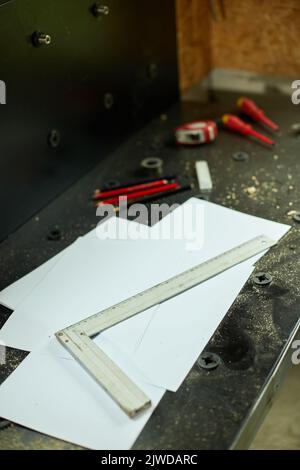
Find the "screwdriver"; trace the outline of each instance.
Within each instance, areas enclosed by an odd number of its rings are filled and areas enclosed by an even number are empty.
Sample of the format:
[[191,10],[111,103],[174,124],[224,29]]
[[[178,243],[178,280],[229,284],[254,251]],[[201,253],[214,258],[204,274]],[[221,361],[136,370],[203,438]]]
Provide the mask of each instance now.
[[222,122],[225,127],[230,130],[236,133],[243,134],[241,135],[253,137],[258,140],[266,144],[274,146],[275,142],[262,134],[254,130],[251,125],[246,123],[239,118],[233,115],[229,114],[222,115]]
[[244,114],[248,116],[255,121],[263,124],[273,131],[277,131],[280,127],[274,122],[267,117],[265,115],[264,111],[258,107],[255,103],[255,102],[250,99],[244,97],[240,97],[237,102],[238,107]]

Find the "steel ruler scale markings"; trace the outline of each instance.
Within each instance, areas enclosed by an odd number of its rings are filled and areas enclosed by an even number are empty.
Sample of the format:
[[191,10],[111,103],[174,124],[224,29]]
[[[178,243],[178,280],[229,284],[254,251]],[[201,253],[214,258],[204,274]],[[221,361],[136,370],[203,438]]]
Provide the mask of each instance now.
[[119,367],[96,345],[91,338],[105,330],[137,314],[174,297],[192,288],[265,250],[277,243],[264,235],[260,235],[238,246],[175,276],[140,293],[111,307],[93,315],[56,333],[57,339],[99,384],[104,388],[120,407],[124,411],[131,417],[151,405],[151,401],[137,385],[133,383]]

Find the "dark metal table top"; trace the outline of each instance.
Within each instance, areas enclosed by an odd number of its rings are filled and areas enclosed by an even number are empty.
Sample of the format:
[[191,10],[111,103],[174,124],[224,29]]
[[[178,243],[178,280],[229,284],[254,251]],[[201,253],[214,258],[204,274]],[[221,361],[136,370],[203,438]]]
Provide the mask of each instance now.
[[[80,180],[4,241],[0,246],[0,289],[4,288],[54,255],[99,223],[91,199],[93,190],[109,180],[124,182],[141,178],[139,161],[148,156],[160,156],[164,163],[163,174],[178,174],[184,179],[195,183],[194,189],[160,200],[164,202],[181,202],[198,193],[193,163],[203,158],[209,162],[214,187],[209,200],[250,214],[293,225],[292,229],[276,247],[259,261],[257,270],[270,272],[274,278],[271,285],[263,287],[256,286],[250,278],[205,349],[218,353],[222,360],[220,367],[210,371],[203,370],[196,363],[177,393],[167,392],[134,445],[135,449],[212,449],[245,447],[249,444],[260,421],[270,406],[285,369],[290,361],[290,343],[297,335],[300,304],[299,274],[300,270],[300,226],[291,219],[290,211],[300,209],[299,158],[300,139],[290,133],[290,126],[297,121],[300,112],[287,96],[271,90],[266,97],[262,95],[256,98],[281,127],[277,146],[271,150],[241,137],[222,131],[215,143],[197,148],[177,148],[172,141],[172,129],[182,121],[217,116],[235,109],[236,94],[223,92],[216,93],[213,99],[204,106],[197,103],[182,103],[167,111],[165,115],[151,123],[118,148],[114,153],[103,158],[96,168]],[[71,445],[16,425],[12,425],[0,431],[0,448],[77,448]],[[25,357],[26,353],[9,348],[7,365],[0,367],[0,377],[2,382]],[[52,241],[47,239],[48,232],[57,227],[61,230],[62,240]],[[236,150],[249,153],[249,160],[242,162],[236,161],[231,157]],[[0,312],[1,325],[8,317],[10,312],[3,307]]]

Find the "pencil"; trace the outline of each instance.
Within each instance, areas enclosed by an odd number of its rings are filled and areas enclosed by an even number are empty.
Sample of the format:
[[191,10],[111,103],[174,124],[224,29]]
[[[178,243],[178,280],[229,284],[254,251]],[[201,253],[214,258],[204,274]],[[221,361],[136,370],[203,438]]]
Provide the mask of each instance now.
[[[177,175],[165,175],[167,176],[162,176],[154,178],[149,178],[141,180],[128,182],[128,183],[116,186],[110,189],[115,190],[122,189],[131,186],[153,182],[164,180],[172,181],[177,179]],[[95,197],[101,192],[105,192],[111,190],[109,189],[96,189],[94,193],[94,197]]]
[[[156,201],[162,197],[167,197],[180,193],[184,191],[189,190],[193,187],[189,184],[190,185],[181,186],[177,189],[171,190],[166,193],[167,194],[161,193],[157,194],[148,196],[146,196],[137,200],[134,200],[130,202],[132,203],[128,205],[128,208],[137,203],[142,203],[147,204]],[[117,213],[120,211],[120,207],[116,207],[115,209],[115,213]]]
[[[141,198],[145,196],[150,195],[161,193],[164,193],[175,189],[179,189],[180,187],[179,183],[172,183],[170,184],[165,184],[161,186],[141,191],[134,192],[130,193],[124,196],[126,196],[128,200]],[[120,197],[116,195],[116,197],[109,198],[102,201],[96,204],[98,206],[108,204],[115,204],[119,202]]]
[[94,200],[98,200],[110,197],[110,196],[114,196],[123,195],[133,192],[140,191],[164,185],[168,183],[168,180],[164,179],[162,179],[155,181],[151,182],[143,183],[133,185],[122,188],[109,190],[105,191],[101,191],[95,194],[94,196]]

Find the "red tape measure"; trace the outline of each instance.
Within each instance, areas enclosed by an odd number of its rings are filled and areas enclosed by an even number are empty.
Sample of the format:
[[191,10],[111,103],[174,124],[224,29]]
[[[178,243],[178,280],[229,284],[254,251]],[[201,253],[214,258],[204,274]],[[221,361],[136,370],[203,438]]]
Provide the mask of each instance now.
[[177,144],[182,145],[196,146],[197,145],[214,141],[217,136],[217,124],[213,121],[194,121],[180,126],[175,129],[175,136]]

